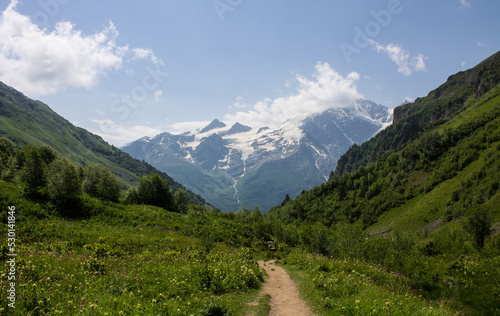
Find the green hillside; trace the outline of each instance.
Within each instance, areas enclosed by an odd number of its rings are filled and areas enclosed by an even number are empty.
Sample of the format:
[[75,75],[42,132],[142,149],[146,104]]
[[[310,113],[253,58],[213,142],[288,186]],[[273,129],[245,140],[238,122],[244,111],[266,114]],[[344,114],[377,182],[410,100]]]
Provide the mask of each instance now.
[[[19,149],[27,145],[43,146],[47,145],[54,149],[59,155],[65,157],[78,166],[83,167],[96,164],[104,167],[110,170],[120,178],[123,186],[128,187],[136,183],[139,177],[152,173],[157,173],[168,182],[169,186],[175,191],[183,187],[169,176],[146,163],[133,158],[128,154],[109,144],[100,137],[74,125],[53,111],[44,103],[29,99],[20,92],[0,82],[0,137],[8,138],[15,143]],[[191,201],[195,203],[204,203],[203,198],[190,192],[188,194]]]
[[355,145],[339,159],[335,172],[338,176],[357,170],[361,166],[365,166],[370,163],[374,163],[380,155],[384,156],[401,149],[404,144],[415,137],[422,131],[438,126],[452,119],[475,101],[479,99],[488,91],[500,83],[500,51],[468,71],[461,72],[449,77],[446,82],[423,98],[419,98],[413,103],[403,105],[394,109],[394,123],[370,140],[359,146]]
[[[395,124],[360,146],[353,146],[342,158],[332,179],[271,210],[268,216],[274,221],[288,224],[278,237],[289,244],[300,244],[310,251],[328,256],[361,260],[406,275],[414,286],[425,288],[437,298],[454,298],[469,306],[467,313],[475,315],[495,315],[500,313],[500,208],[500,64],[500,54],[496,54],[472,69],[450,77],[445,84],[414,103],[395,109]],[[296,263],[291,267],[314,278],[315,274],[308,268]],[[312,289],[317,296],[326,295],[323,291]]]
[[[272,210],[282,221],[291,222],[296,220],[319,221],[329,226],[338,222],[362,222],[365,228],[377,223],[381,227],[379,217],[388,211],[407,210],[417,214],[422,221],[416,222],[405,215],[410,224],[423,226],[425,221],[441,217],[449,220],[461,218],[476,207],[483,206],[491,210],[497,218],[499,209],[494,207],[499,187],[500,169],[500,86],[497,86],[476,101],[470,102],[468,108],[446,122],[421,132],[413,139],[404,144],[401,149],[385,156],[379,156],[376,162],[365,167],[361,166],[358,171],[335,177],[326,183],[303,194],[292,202],[280,208]],[[387,230],[392,229],[391,225],[386,225]]]

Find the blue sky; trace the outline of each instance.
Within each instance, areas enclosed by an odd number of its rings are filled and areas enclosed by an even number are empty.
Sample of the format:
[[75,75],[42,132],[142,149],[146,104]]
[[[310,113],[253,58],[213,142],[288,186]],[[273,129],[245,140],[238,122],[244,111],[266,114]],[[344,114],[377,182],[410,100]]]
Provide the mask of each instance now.
[[500,49],[500,2],[496,0],[405,0],[343,1],[317,0],[151,0],[147,1],[115,0],[52,0],[26,1],[5,0],[0,3],[0,80],[23,92],[30,97],[41,100],[70,121],[100,135],[109,142],[118,146],[146,135],[152,136],[162,131],[179,132],[203,125],[215,118],[254,126],[277,125],[289,119],[320,112],[329,107],[348,106],[359,96],[390,107],[396,106],[404,100],[424,96],[456,72],[470,68]]

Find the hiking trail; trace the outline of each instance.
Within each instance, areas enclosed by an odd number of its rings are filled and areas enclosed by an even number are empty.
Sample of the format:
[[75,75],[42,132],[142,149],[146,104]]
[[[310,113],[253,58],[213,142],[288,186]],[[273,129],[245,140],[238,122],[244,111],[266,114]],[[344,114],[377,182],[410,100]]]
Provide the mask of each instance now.
[[[275,264],[275,260],[267,261],[260,260],[258,262],[259,266],[266,271],[267,275],[265,282],[259,296],[259,298],[265,295],[270,295],[270,309],[269,316],[288,316],[292,315],[297,316],[309,316],[313,314],[306,302],[302,299],[295,283],[284,269]],[[255,305],[259,303],[248,303],[248,305]]]

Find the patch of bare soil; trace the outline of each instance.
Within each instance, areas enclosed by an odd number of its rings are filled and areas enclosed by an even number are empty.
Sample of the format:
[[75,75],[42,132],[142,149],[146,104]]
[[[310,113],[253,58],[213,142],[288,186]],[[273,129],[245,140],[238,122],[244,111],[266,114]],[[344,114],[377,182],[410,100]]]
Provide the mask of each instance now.
[[427,225],[427,228],[429,232],[432,232],[436,230],[443,220],[442,218],[438,218],[438,219],[432,222]]
[[[307,316],[312,315],[312,311],[304,300],[302,299],[295,283],[283,268],[275,265],[275,260],[265,262],[262,260],[258,262],[260,267],[266,271],[267,275],[263,288],[259,296],[270,295],[270,316]],[[252,305],[256,303],[248,303]]]

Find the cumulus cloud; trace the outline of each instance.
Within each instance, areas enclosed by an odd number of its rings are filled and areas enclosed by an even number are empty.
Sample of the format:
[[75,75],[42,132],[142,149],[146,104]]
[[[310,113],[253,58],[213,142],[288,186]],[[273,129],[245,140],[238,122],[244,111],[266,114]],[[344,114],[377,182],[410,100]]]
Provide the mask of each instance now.
[[151,50],[140,48],[131,49],[127,45],[119,46],[116,41],[119,33],[112,22],[98,33],[87,35],[76,29],[72,23],[65,21],[57,23],[52,31],[38,26],[27,16],[20,14],[16,9],[19,0],[12,0],[6,10],[1,13],[0,22],[0,80],[32,96],[52,94],[70,87],[79,87],[89,89],[96,85],[100,77],[122,68],[124,60],[134,60],[145,59],[157,64],[161,64],[161,60],[157,58]]
[[231,122],[236,122],[253,127],[258,127],[267,126],[271,128],[278,128],[288,121],[293,121],[297,122],[302,120],[307,116],[321,113],[331,108],[336,108],[353,106],[356,99],[362,97],[358,92],[355,83],[361,76],[357,73],[353,72],[344,77],[331,68],[329,64],[320,62],[315,66],[316,71],[312,78],[307,78],[298,74],[296,78],[299,85],[294,94],[285,97],[281,97],[274,99],[267,98],[253,105],[252,109],[248,111],[241,111],[234,114],[229,114],[225,116],[225,120]]
[[130,142],[136,140],[145,136],[149,136],[151,137],[159,134],[163,131],[156,128],[145,126],[139,125],[131,126],[117,123],[113,121],[108,119],[102,120],[97,119],[93,119],[92,122],[98,127],[90,130],[100,136],[107,141],[118,147],[124,146]]
[[373,47],[378,53],[383,52],[387,54],[393,62],[395,62],[398,67],[398,72],[406,76],[410,76],[416,71],[426,71],[426,66],[425,61],[426,57],[422,54],[412,57],[410,57],[410,53],[397,44],[391,44],[384,46],[372,40],[369,41]]

